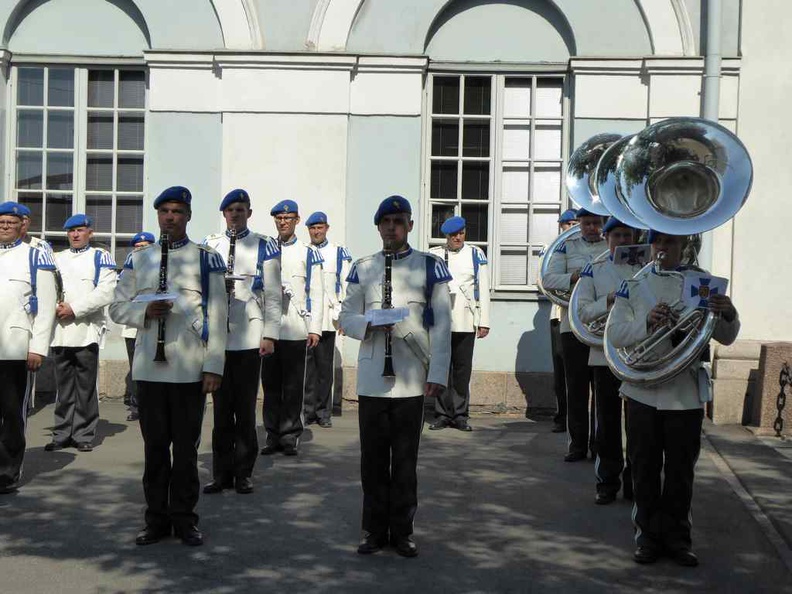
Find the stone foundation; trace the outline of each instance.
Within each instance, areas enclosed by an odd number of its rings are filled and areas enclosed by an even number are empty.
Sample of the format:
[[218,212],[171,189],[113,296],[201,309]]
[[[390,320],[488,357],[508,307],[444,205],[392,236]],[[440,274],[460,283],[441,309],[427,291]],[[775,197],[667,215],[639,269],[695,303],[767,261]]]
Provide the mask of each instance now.
[[730,346],[714,345],[713,373],[713,400],[708,407],[708,413],[714,424],[748,424],[751,419],[752,397],[758,371],[761,345],[759,341],[744,340],[736,342]]
[[[792,342],[775,342],[762,345],[755,392],[751,408],[752,412],[751,424],[757,433],[775,435],[774,422],[780,416],[783,426],[780,434],[787,436],[792,435],[792,385],[787,385],[782,388],[781,381],[782,370],[785,365],[792,366]],[[783,388],[785,392],[785,404],[780,412],[778,408],[778,395]]]

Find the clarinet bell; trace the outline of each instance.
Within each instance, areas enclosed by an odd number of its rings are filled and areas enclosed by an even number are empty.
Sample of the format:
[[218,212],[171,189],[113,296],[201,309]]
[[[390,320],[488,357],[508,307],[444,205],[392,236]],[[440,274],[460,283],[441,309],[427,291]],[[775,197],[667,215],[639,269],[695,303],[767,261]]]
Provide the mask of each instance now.
[[395,378],[395,374],[393,366],[392,356],[386,356],[384,362],[384,368],[382,373],[382,377]]
[[167,362],[165,354],[165,348],[164,342],[157,342],[155,356],[153,361],[158,362]]

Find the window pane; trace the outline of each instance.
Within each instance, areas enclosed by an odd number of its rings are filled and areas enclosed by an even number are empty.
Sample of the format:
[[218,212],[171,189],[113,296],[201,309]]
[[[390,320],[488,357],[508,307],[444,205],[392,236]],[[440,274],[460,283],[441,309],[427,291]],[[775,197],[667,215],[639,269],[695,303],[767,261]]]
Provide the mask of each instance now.
[[463,138],[463,156],[470,157],[489,157],[490,151],[490,124],[488,120],[466,120],[464,123]]
[[41,232],[43,201],[43,195],[38,192],[33,193],[25,192],[19,192],[17,200],[18,202],[28,207],[31,211],[29,232]]
[[533,247],[530,252],[531,256],[528,263],[529,273],[528,284],[532,285],[536,285],[539,274],[539,270],[541,261],[542,247]]
[[99,232],[111,233],[112,229],[112,197],[108,196],[94,196],[88,195],[86,198],[86,208],[85,213],[93,218],[94,222],[94,231]]
[[505,125],[503,135],[503,159],[508,160],[528,160],[530,157],[530,125]]
[[112,246],[112,236],[109,234],[101,235],[97,234],[92,237],[91,244],[94,247],[104,249],[108,251],[112,251],[111,244]]
[[560,165],[536,165],[534,173],[534,194],[533,198],[534,202],[543,203],[560,203],[561,197],[561,170]]
[[112,191],[112,155],[88,155],[86,163],[86,189],[90,191]]
[[463,165],[461,198],[465,200],[487,200],[489,197],[489,162],[464,162]]
[[113,115],[106,113],[88,113],[87,133],[87,149],[96,149],[113,150]]
[[535,152],[534,157],[537,159],[561,159],[561,123],[558,124],[537,124],[535,131]]
[[438,114],[458,114],[459,112],[460,77],[443,77],[435,76],[433,79],[433,113]]
[[466,240],[475,242],[482,241],[487,241],[488,235],[488,214],[489,204],[462,204],[461,210],[462,216],[466,221]]
[[42,173],[43,169],[42,160],[42,151],[25,152],[17,152],[17,164],[16,187],[20,189],[42,189]]
[[69,243],[64,231],[64,235],[54,236],[47,234],[46,239],[50,244],[54,252],[59,252],[65,250],[69,248]]
[[118,143],[118,150],[143,150],[144,146],[144,114],[137,114],[123,113],[119,114]]
[[560,213],[558,209],[535,209],[532,216],[529,237],[530,242],[535,245],[537,244],[548,245],[558,236],[558,225],[557,220]]
[[74,145],[74,112],[70,111],[48,111],[47,148],[56,148],[71,149]]
[[490,77],[471,77],[469,76],[465,78],[464,105],[464,113],[476,115],[489,115],[491,112],[491,81]]
[[119,73],[119,81],[120,85],[119,92],[119,107],[124,108],[145,108],[145,73],[142,71],[131,71],[121,70]]
[[74,69],[70,68],[49,68],[48,91],[48,106],[74,107]]
[[430,198],[447,199],[457,199],[458,166],[457,162],[444,162],[433,161],[431,164]]
[[528,242],[528,211],[524,208],[504,208],[501,215],[500,234],[500,241],[504,243],[512,243],[523,244]]
[[525,118],[530,117],[531,95],[531,79],[513,78],[507,78],[505,82],[504,95],[504,116]]
[[88,91],[88,107],[99,107],[112,108],[114,105],[114,71],[110,70],[89,70]]
[[128,240],[119,238],[117,238],[116,243],[116,247],[114,253],[115,260],[116,264],[119,268],[123,265],[129,253],[133,250],[132,246],[128,245]]
[[17,147],[40,148],[43,146],[43,111],[19,110],[17,118]]
[[562,81],[560,80],[537,79],[536,102],[536,117],[562,117]]
[[46,157],[47,159],[47,177],[46,186],[48,190],[73,190],[73,160],[74,158],[72,153],[58,153],[48,152]]
[[17,79],[18,88],[17,93],[17,101],[18,105],[43,106],[44,68],[19,68]]
[[528,280],[527,269],[527,250],[523,249],[518,249],[508,248],[501,251],[500,264],[500,284],[505,285],[526,285]]
[[116,227],[116,233],[137,233],[142,229],[143,223],[143,196],[138,197],[118,197],[117,202]]
[[432,156],[458,156],[459,122],[455,121],[434,120],[432,124]]
[[519,166],[515,167],[504,167],[502,177],[502,200],[505,202],[528,202],[529,198],[529,175],[530,169],[526,166]]
[[54,194],[48,193],[46,199],[46,230],[61,231],[64,223],[73,214],[72,205],[73,198],[71,194]]
[[117,190],[123,192],[143,192],[143,156],[139,157],[119,157],[117,164],[117,178],[116,182]]
[[455,214],[455,205],[451,204],[432,204],[431,238],[442,238],[445,236],[441,233],[440,228],[444,222]]

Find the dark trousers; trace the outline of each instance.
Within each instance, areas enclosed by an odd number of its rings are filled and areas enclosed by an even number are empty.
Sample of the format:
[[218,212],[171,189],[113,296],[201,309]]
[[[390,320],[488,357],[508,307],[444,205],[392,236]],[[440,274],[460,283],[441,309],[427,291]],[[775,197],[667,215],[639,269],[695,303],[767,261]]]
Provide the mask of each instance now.
[[280,340],[276,344],[274,353],[263,359],[262,372],[262,386],[264,391],[263,412],[264,425],[267,435],[267,445],[297,446],[303,430],[302,414],[303,410],[306,345],[305,340],[288,341]]
[[622,412],[624,402],[619,393],[621,384],[608,367],[593,367],[597,395],[596,408],[596,453],[595,473],[597,484],[597,492],[605,495],[617,493],[621,487],[623,478],[626,493],[631,493],[631,468],[628,457],[626,466],[622,441]]
[[567,408],[566,382],[560,328],[560,320],[551,318],[550,323],[551,349],[552,355],[554,387],[554,391],[557,403],[557,409],[553,419],[554,423],[566,426]]
[[444,419],[452,421],[467,421],[469,417],[469,410],[470,394],[469,387],[472,370],[472,364],[476,333],[472,332],[451,332],[451,360],[448,378],[448,386],[435,400],[435,411],[438,419]]
[[53,442],[61,444],[76,443],[91,443],[94,439],[99,416],[97,385],[98,361],[98,345],[95,343],[84,347],[53,347],[52,351],[55,362],[58,389],[54,412]]
[[27,409],[27,402],[29,395],[29,377],[25,361],[0,361],[0,487],[19,481],[26,445],[25,432]]
[[691,547],[691,506],[695,466],[700,450],[700,440],[703,416],[703,409],[682,410],[662,410],[628,399],[627,404],[627,436],[628,454],[631,460],[634,490],[634,506],[633,517],[636,530],[636,543],[640,546],[665,547],[671,550],[687,549]]
[[258,453],[258,445],[256,429],[256,402],[258,391],[261,361],[258,349],[237,351],[226,351],[225,364],[221,387],[213,395],[214,426],[212,434],[213,476],[216,481],[229,482],[235,477],[246,478],[251,476]]
[[306,422],[312,422],[318,420],[330,420],[333,412],[333,380],[335,347],[336,335],[335,331],[324,331],[319,343],[315,348],[307,350],[305,374],[305,394],[304,401]]
[[359,396],[359,421],[361,452],[361,478],[364,495],[362,521],[362,530],[385,538],[390,531],[391,539],[413,534],[413,521],[417,508],[417,460],[423,420],[424,397],[395,398]]
[[136,338],[125,337],[125,343],[129,366],[129,371],[125,379],[126,387],[125,405],[126,403],[131,414],[138,414],[137,393],[137,389],[136,382],[132,378],[132,369],[134,357]]
[[138,399],[140,427],[144,442],[145,462],[143,484],[147,507],[145,514],[146,525],[165,530],[172,526],[178,531],[199,522],[194,510],[199,498],[199,485],[197,461],[206,396],[202,393],[202,383],[170,383],[139,381],[138,386]]
[[[591,377],[591,371],[588,365],[589,347],[578,340],[572,332],[561,334],[565,372],[567,401],[567,426],[569,434],[569,453],[579,453],[586,454],[589,449],[594,450],[594,432],[589,430],[593,427],[593,413],[595,409],[594,394],[590,391]],[[591,394],[591,414],[588,406]]]

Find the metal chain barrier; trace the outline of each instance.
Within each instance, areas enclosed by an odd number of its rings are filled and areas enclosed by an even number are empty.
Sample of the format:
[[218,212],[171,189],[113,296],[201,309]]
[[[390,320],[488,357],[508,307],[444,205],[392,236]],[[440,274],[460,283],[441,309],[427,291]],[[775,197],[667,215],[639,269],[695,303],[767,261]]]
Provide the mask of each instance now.
[[781,437],[782,431],[784,426],[784,422],[782,416],[782,412],[785,406],[787,397],[786,390],[789,385],[792,384],[792,371],[788,363],[784,363],[781,370],[779,378],[780,390],[777,399],[777,407],[778,413],[773,425],[777,437]]

